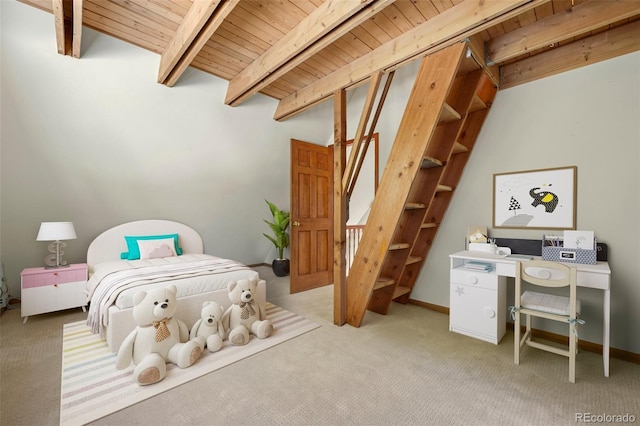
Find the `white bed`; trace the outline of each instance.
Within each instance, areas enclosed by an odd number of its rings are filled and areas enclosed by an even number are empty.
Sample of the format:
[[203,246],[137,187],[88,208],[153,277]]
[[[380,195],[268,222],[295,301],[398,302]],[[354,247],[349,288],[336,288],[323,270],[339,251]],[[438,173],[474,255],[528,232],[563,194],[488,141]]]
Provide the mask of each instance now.
[[[190,329],[200,317],[202,301],[216,301],[226,309],[230,304],[227,294],[226,286],[229,281],[253,277],[259,275],[254,270],[238,262],[204,254],[202,238],[195,230],[181,223],[164,220],[142,220],[119,225],[102,233],[90,244],[87,254],[87,261],[89,268],[89,280],[87,286],[87,298],[90,305],[88,324],[105,337],[112,352],[116,352],[124,339],[136,326],[132,316],[132,297],[135,292],[155,286],[164,286],[174,283],[178,288],[178,308],[175,317],[183,321]],[[178,245],[183,250],[180,256],[139,260],[121,260],[121,253],[127,252],[128,248],[124,236],[145,236],[178,234]],[[264,280],[259,280],[257,297],[263,304],[266,300],[266,284]],[[101,287],[99,283],[109,281],[120,285],[120,290],[108,292]],[[181,273],[174,272],[174,268],[180,268]]]

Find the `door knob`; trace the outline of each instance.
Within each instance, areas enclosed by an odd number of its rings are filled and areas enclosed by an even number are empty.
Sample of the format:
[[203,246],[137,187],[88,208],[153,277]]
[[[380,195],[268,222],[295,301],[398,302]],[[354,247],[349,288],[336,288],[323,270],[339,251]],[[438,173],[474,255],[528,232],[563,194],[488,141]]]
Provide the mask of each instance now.
[[295,221],[292,223],[292,227],[293,226],[299,227],[300,225],[301,224],[297,221]]

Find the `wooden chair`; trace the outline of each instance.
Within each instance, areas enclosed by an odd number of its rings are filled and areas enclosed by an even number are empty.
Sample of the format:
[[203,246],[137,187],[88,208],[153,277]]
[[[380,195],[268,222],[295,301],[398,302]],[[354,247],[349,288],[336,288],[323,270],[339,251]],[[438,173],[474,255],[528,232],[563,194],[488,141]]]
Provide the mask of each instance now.
[[[514,361],[517,366],[520,362],[521,347],[525,345],[550,352],[569,357],[569,381],[575,384],[575,362],[577,350],[577,332],[576,328],[578,320],[577,316],[580,311],[580,302],[576,297],[576,283],[577,271],[575,267],[570,267],[556,262],[534,260],[518,263],[516,267],[515,288],[515,305],[512,309],[512,314],[514,321]],[[532,340],[531,329],[531,317],[539,317],[568,324],[569,330],[569,346],[567,350]],[[531,291],[522,291],[522,286],[524,282],[534,286],[545,288],[569,287],[569,297],[566,297]],[[524,333],[521,337],[521,314],[526,315],[526,327]]]

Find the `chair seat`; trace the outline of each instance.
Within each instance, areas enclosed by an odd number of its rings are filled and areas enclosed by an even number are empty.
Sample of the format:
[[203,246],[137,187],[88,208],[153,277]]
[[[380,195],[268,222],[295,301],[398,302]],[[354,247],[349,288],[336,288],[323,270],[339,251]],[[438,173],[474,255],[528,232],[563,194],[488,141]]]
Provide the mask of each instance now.
[[[526,291],[522,294],[521,303],[522,307],[538,311],[561,315],[569,315],[570,311],[570,299],[566,297],[530,291]],[[580,314],[581,304],[580,300],[576,300],[576,312]]]

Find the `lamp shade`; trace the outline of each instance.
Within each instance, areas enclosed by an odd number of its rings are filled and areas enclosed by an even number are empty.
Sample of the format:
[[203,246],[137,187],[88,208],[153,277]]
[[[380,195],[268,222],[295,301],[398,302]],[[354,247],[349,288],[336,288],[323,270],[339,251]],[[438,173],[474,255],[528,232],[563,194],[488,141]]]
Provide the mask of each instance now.
[[42,222],[37,237],[36,241],[48,241],[71,240],[77,238],[75,230],[72,222]]

